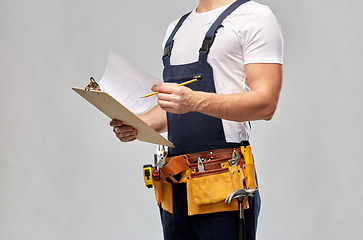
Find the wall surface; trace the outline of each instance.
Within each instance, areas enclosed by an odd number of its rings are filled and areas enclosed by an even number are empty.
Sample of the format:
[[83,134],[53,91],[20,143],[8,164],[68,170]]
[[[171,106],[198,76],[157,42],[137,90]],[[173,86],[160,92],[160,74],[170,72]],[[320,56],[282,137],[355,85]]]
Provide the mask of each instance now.
[[[168,0],[141,1],[89,0],[0,0],[0,11],[0,235],[0,240],[35,240],[162,239],[162,233],[158,212],[152,190],[145,189],[142,174],[142,165],[153,161],[154,145],[137,141],[125,144],[116,140],[106,117],[71,90],[71,86],[84,87],[91,75],[99,80],[106,68],[108,51],[112,50],[154,76],[161,77],[162,67],[161,58],[164,33],[169,23],[196,6],[197,0],[172,1]],[[258,240],[361,239],[363,218],[362,161],[359,153],[362,141],[362,107],[363,71],[361,58],[363,54],[361,18],[363,2],[359,0],[264,0],[259,2],[269,5],[281,23],[285,37],[284,82],[279,107],[273,120],[252,122],[252,141],[262,198],[262,209],[259,223]]]

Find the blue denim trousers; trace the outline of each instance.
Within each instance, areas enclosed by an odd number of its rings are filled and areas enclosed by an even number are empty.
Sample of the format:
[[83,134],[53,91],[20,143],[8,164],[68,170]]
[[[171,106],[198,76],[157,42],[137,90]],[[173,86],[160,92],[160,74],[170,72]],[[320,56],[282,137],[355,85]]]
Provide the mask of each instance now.
[[[172,214],[160,208],[160,212],[163,229],[164,239],[167,240],[238,240],[238,211],[222,212],[207,214],[188,216],[186,184],[173,184],[173,195],[174,213]],[[249,199],[250,208],[245,210],[244,211],[246,227],[246,236],[247,240],[254,240],[255,238],[257,227],[257,222],[260,209],[260,198],[259,191],[257,191],[254,197]]]

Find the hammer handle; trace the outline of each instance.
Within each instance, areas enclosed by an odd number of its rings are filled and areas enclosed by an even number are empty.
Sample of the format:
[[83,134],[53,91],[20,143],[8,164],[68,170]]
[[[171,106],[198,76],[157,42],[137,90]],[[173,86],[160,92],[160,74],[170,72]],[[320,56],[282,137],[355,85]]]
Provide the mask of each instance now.
[[238,239],[241,240],[246,240],[245,225],[244,211],[243,207],[243,203],[244,197],[240,197],[238,198],[239,208],[239,224]]

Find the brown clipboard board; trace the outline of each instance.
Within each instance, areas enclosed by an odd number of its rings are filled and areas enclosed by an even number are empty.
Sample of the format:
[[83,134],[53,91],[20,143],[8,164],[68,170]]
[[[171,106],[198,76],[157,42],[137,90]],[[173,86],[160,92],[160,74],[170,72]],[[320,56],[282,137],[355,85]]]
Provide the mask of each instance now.
[[158,144],[170,147],[174,147],[174,145],[160,134],[148,125],[137,116],[125,107],[110,95],[103,91],[93,90],[88,87],[82,88],[72,87],[72,89],[94,106],[102,112],[111,119],[116,119],[122,121],[123,124],[131,126],[138,130],[137,138],[138,140],[151,143]]

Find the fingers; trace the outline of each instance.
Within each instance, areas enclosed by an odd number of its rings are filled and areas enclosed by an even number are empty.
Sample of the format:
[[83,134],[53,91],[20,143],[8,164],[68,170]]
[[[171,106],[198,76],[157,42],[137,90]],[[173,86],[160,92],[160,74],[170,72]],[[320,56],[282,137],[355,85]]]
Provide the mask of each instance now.
[[118,120],[111,120],[110,124],[113,128],[113,132],[117,135],[116,136],[120,141],[125,142],[133,141],[136,139],[137,135],[137,130],[130,126],[126,125],[122,125],[122,122]]
[[122,126],[124,127],[118,127],[114,128],[114,132],[115,132],[117,138],[119,138],[119,140],[123,142],[127,142],[136,140],[137,132],[136,130],[131,127],[127,126]]
[[185,87],[179,86],[181,87],[177,87],[176,84],[162,84],[164,85],[157,86],[158,92],[159,92],[157,96],[159,101],[161,101],[173,103],[180,103],[183,99],[184,95]]
[[122,126],[122,122],[119,120],[114,119],[110,121],[110,126],[113,127]]
[[183,114],[189,112],[193,110],[193,104],[191,100],[194,92],[190,88],[183,86],[178,86],[175,84],[167,84],[167,83],[162,85],[154,86],[152,90],[159,92],[157,96],[158,100],[158,105],[164,110],[171,113],[178,114]]
[[172,83],[165,83],[161,85],[157,85],[153,86],[151,90],[154,91],[156,91],[162,93],[167,93],[169,94],[174,92],[177,88],[176,89],[177,85],[178,84]]

